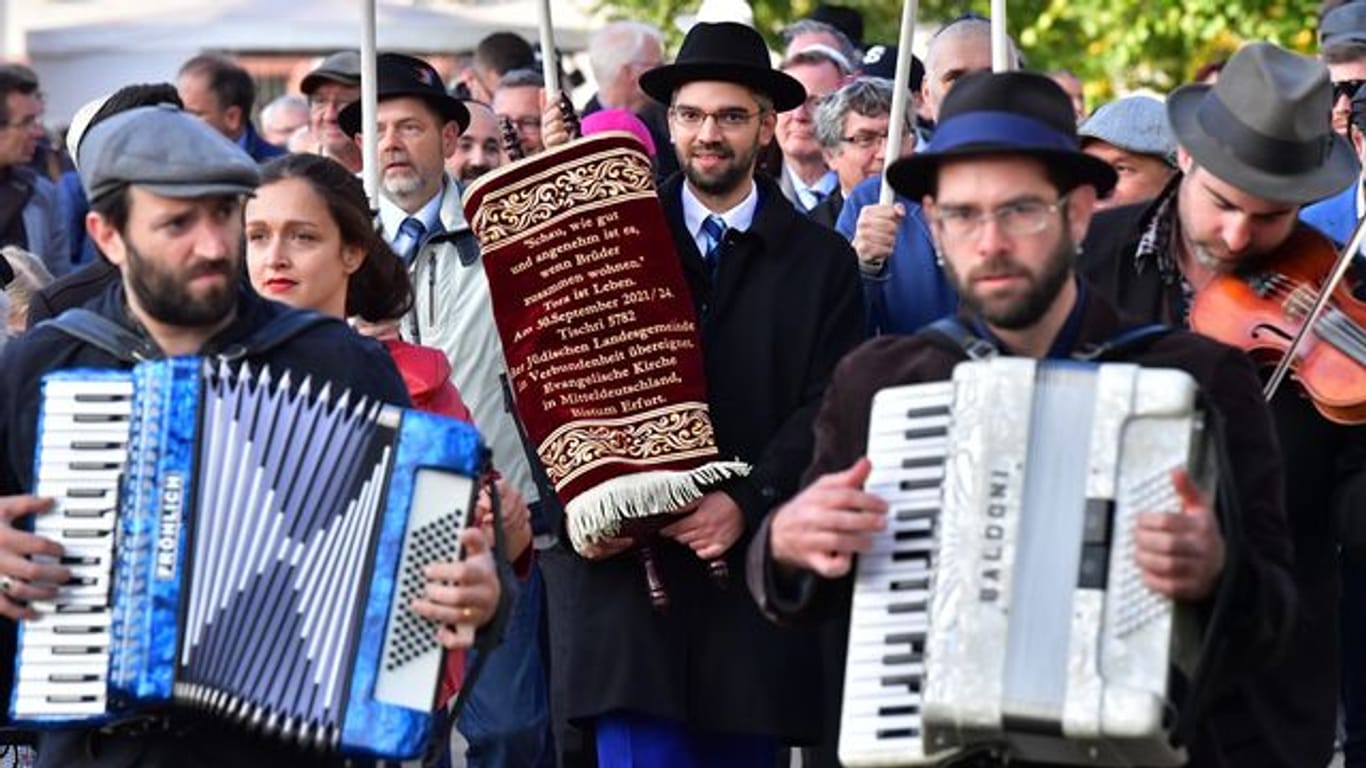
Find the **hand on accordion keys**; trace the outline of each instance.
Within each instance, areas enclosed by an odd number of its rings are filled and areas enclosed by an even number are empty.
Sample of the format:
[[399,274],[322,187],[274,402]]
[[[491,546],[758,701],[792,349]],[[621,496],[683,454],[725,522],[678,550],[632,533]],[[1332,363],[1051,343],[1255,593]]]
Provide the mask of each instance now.
[[30,601],[51,599],[56,596],[58,586],[72,579],[71,570],[55,562],[64,553],[61,545],[49,539],[14,528],[15,521],[30,514],[41,514],[53,510],[53,500],[34,496],[22,495],[0,497],[0,614],[15,620],[36,618],[37,614],[29,605]]
[[446,648],[467,648],[473,643],[473,632],[458,632],[457,628],[476,628],[488,623],[494,615],[501,595],[501,589],[488,539],[479,527],[469,527],[461,533],[460,541],[465,553],[464,561],[431,563],[423,571],[428,581],[423,596],[414,600],[411,606],[414,612],[441,625],[436,639]]
[[720,491],[714,491],[704,495],[699,501],[679,511],[685,515],[679,520],[661,529],[661,534],[691,548],[699,559],[710,561],[723,557],[739,539],[744,530],[743,516],[738,506],[728,494]]
[[811,571],[825,578],[839,578],[851,571],[853,555],[871,549],[875,534],[886,527],[887,504],[879,497],[864,491],[863,487],[871,471],[871,464],[867,458],[860,458],[855,464],[843,471],[822,476],[779,509],[769,523],[770,551],[775,562],[781,567]]
[[1136,558],[1148,586],[1159,593],[1176,599],[1199,600],[1211,594],[1226,562],[1224,544],[1210,499],[1196,487],[1184,470],[1178,469],[1172,471],[1172,482],[1182,501],[1181,513],[1145,512],[1138,516],[1135,534]]

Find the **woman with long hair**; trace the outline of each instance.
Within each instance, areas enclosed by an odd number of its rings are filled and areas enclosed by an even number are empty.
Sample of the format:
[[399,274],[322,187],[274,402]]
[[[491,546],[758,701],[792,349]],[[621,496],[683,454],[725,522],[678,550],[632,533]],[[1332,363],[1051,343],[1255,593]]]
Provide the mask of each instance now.
[[[340,164],[321,156],[299,154],[280,157],[262,167],[262,182],[245,207],[245,231],[248,271],[252,285],[264,298],[345,318],[383,342],[390,351],[417,408],[470,421],[470,414],[450,381],[451,367],[442,351],[401,342],[396,333],[397,322],[413,305],[413,291],[406,267],[376,230],[361,182]],[[498,480],[509,559],[516,562],[530,556],[531,533],[528,508],[519,493],[503,480]],[[460,665],[450,663],[441,688],[441,704],[460,686]],[[480,494],[479,522],[487,528],[492,524],[487,490]]]

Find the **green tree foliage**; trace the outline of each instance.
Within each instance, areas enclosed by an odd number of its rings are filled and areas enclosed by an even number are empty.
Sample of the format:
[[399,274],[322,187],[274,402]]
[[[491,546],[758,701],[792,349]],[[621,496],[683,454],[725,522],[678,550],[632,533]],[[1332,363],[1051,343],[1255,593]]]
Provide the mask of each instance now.
[[[1228,57],[1241,43],[1251,40],[1267,40],[1307,54],[1314,49],[1319,0],[1010,0],[1008,27],[1024,50],[1031,68],[1039,70],[1066,68],[1078,73],[1088,83],[1088,95],[1098,99],[1140,87],[1165,92],[1186,81],[1205,62]],[[649,20],[667,30],[676,45],[680,36],[672,24],[675,17],[695,11],[699,0],[603,0],[603,7],[615,17]],[[864,12],[868,42],[896,42],[901,6],[887,0],[842,0]],[[776,45],[777,33],[786,22],[810,12],[818,0],[752,0],[756,24]],[[968,10],[988,14],[991,0],[921,0],[918,14],[923,25],[934,27]]]

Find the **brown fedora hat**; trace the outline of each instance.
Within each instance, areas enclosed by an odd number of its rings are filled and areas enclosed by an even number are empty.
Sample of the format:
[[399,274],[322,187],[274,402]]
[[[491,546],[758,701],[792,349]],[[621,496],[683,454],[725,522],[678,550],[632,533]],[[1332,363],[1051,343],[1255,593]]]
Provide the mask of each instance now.
[[1293,204],[1306,204],[1334,195],[1358,179],[1359,165],[1350,144],[1332,130],[1330,118],[1333,98],[1327,69],[1318,61],[1287,51],[1269,43],[1258,42],[1245,45],[1231,58],[1215,85],[1191,84],[1178,89],[1168,98],[1167,113],[1175,138],[1197,164],[1238,189],[1264,199]]

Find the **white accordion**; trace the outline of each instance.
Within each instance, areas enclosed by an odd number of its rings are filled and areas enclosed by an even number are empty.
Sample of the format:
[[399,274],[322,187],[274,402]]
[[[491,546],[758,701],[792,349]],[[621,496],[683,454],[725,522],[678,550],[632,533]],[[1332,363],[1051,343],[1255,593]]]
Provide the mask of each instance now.
[[1180,502],[1169,476],[1173,468],[1186,468],[1201,487],[1212,488],[1215,469],[1193,379],[1185,372],[1128,365],[999,358],[960,364],[949,381],[884,389],[873,398],[868,451],[874,469],[866,487],[889,502],[888,528],[857,564],[839,743],[840,761],[847,766],[934,765],[981,750],[1014,760],[1103,766],[1183,764],[1185,751],[1170,738],[1180,701],[1169,687],[1173,670],[1190,679],[1199,640],[1193,615],[1145,586],[1135,560],[1134,525],[1140,511],[1180,512]]

